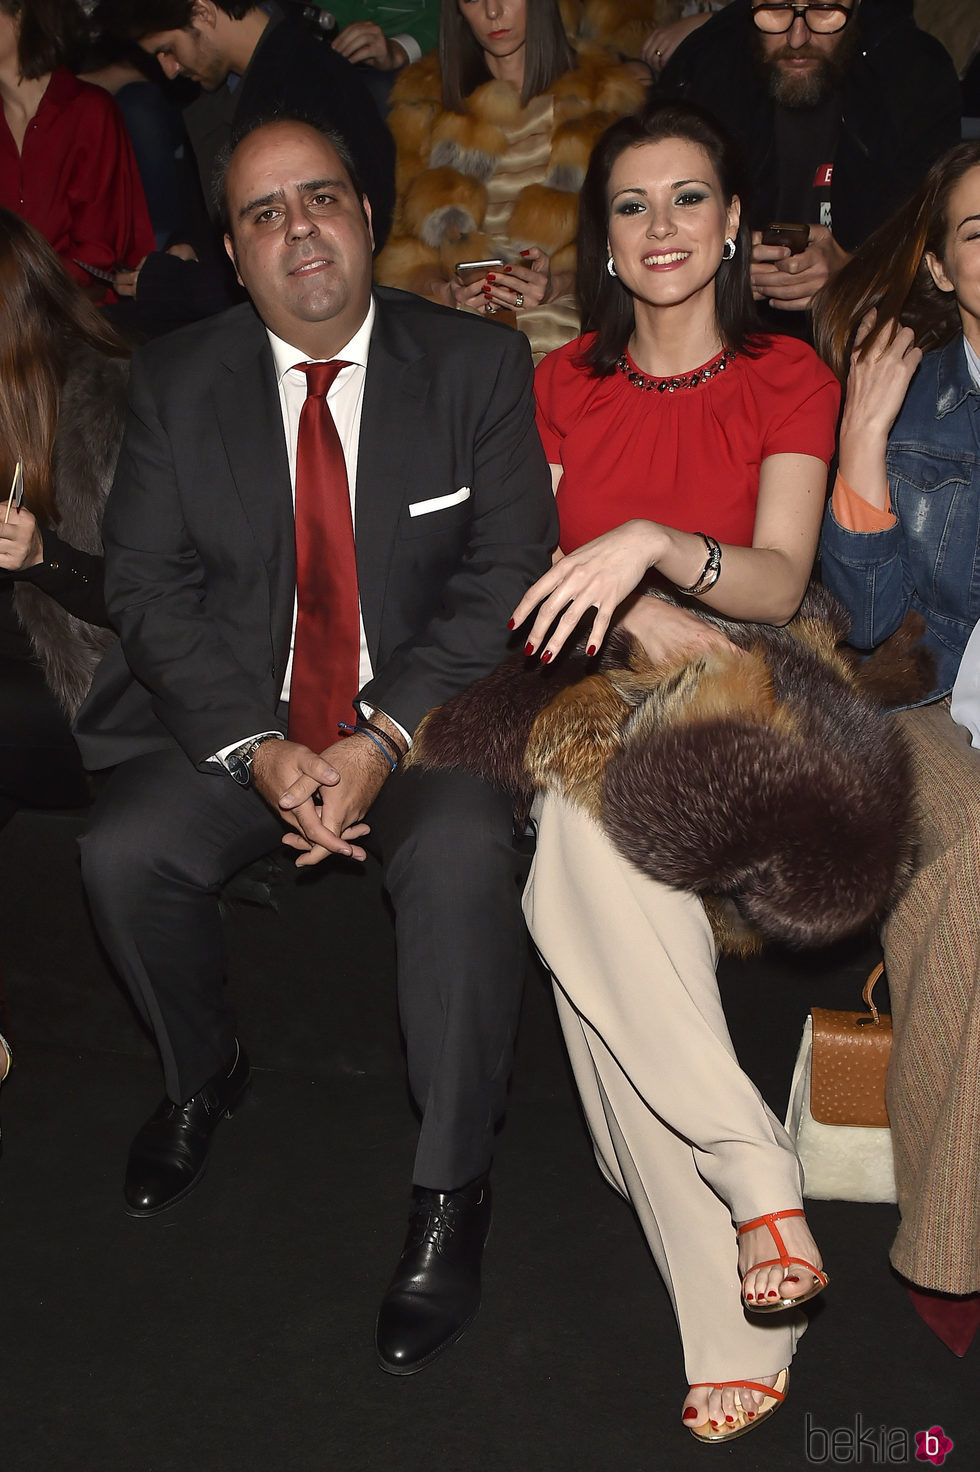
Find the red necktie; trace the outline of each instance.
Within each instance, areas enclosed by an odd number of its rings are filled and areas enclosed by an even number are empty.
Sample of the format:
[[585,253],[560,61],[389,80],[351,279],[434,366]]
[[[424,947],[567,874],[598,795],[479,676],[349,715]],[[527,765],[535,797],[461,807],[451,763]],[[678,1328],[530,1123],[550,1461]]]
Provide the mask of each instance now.
[[357,575],[348,481],[342,446],[326,396],[339,371],[350,364],[338,360],[296,365],[307,374],[307,395],[299,421],[295,482],[295,525],[297,596],[298,608],[289,699],[288,735],[318,752],[339,740],[338,721],[350,721],[353,699],[358,689],[360,645]]

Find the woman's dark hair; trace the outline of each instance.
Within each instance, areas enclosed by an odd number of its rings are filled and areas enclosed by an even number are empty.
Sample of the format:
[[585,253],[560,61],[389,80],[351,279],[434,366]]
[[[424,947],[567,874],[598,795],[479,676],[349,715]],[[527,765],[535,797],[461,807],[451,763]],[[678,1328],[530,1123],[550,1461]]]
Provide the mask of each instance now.
[[[461,0],[441,0],[439,54],[444,108],[457,112],[463,112],[466,98],[480,85],[492,79],[484,54],[460,8]],[[525,69],[521,100],[523,105],[547,90],[560,76],[574,65],[574,52],[565,32],[557,0],[526,0]]]
[[948,204],[953,189],[970,170],[980,165],[980,140],[968,140],[955,145],[931,167],[914,196],[864,242],[851,260],[821,292],[814,306],[814,340],[817,350],[841,381],[846,380],[851,349],[862,318],[871,308],[877,309],[877,320],[862,349],[869,347],[895,321],[913,328],[916,344],[924,351],[945,345],[957,336],[962,327],[954,292],[942,292],[935,284],[924,258],[928,251],[943,261],[948,230]]
[[752,338],[760,331],[750,285],[751,243],[746,199],[741,186],[741,168],[734,147],[720,125],[705,111],[688,103],[666,102],[653,105],[642,115],[618,120],[601,135],[594,147],[580,197],[577,282],[583,332],[596,334],[583,353],[583,360],[597,377],[611,373],[626,347],[634,326],[634,299],[621,281],[608,275],[609,178],[616,161],[627,149],[677,138],[694,144],[704,150],[719,180],[726,206],[737,195],[742,206],[734,259],[721,262],[716,277],[716,307],[719,330],[725,345],[752,354],[758,350]]
[[23,459],[25,503],[41,523],[49,526],[58,520],[52,485],[52,461],[62,385],[71,349],[81,342],[112,356],[128,356],[128,349],[67,274],[53,250],[33,227],[9,210],[0,208],[0,486],[9,487],[18,455]]
[[71,65],[80,51],[84,38],[84,30],[80,10],[75,0],[0,0],[0,9],[19,23],[18,62],[22,79],[30,80],[45,76],[61,65]]

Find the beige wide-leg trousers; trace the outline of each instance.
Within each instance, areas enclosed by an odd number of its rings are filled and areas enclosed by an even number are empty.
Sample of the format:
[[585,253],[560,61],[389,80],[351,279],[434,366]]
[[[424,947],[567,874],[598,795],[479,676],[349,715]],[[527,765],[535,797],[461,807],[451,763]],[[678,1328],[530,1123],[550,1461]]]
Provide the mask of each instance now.
[[549,792],[535,801],[537,849],[523,899],[529,931],[552,977],[563,1033],[600,1167],[609,1182],[632,1203],[670,1293],[681,1334],[689,1383],[752,1379],[788,1367],[806,1318],[795,1310],[763,1317],[747,1314],[741,1306],[734,1221],[802,1205],[800,1167],[790,1139],[737,1063],[717,989],[713,938],[702,904],[693,896],[647,879],[621,857],[595,822],[580,808]]

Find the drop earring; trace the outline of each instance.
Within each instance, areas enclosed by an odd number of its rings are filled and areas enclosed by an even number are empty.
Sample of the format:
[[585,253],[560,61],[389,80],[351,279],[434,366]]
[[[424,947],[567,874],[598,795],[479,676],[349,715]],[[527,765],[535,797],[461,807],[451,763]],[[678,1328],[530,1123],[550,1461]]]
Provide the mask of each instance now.
[[617,274],[615,263],[611,251],[607,260],[606,267],[607,271],[610,276],[615,278]]
[[727,237],[725,243],[722,254],[722,260],[729,261],[733,259],[736,253],[736,243],[735,239],[731,237]]

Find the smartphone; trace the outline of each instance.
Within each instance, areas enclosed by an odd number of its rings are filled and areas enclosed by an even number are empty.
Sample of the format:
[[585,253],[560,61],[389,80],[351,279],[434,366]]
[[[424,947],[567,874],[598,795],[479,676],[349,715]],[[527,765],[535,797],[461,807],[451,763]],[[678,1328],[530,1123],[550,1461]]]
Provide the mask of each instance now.
[[458,263],[455,269],[464,285],[470,285],[483,278],[490,271],[502,270],[504,262],[499,259],[476,261],[466,261]]
[[807,247],[809,236],[809,225],[803,224],[778,222],[769,224],[762,232],[762,244],[768,246],[780,246],[787,247],[792,255],[802,253]]

